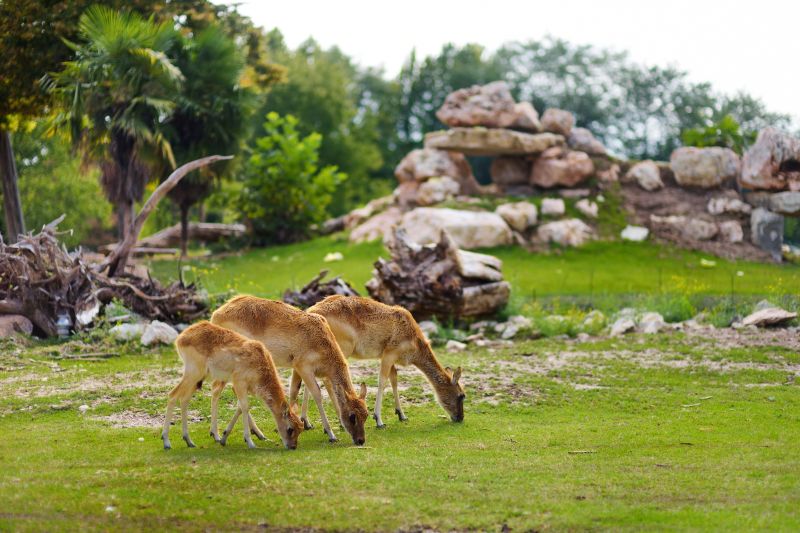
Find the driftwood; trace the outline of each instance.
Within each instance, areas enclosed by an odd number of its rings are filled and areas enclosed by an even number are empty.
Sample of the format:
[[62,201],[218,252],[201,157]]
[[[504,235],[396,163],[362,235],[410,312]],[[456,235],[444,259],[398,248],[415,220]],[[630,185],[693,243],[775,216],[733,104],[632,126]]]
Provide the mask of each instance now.
[[179,182],[183,177],[192,171],[219,161],[230,159],[234,156],[226,156],[212,155],[185,164],[173,171],[167,179],[158,186],[148,199],[134,220],[132,226],[127,232],[119,246],[115,248],[105,261],[100,265],[99,272],[108,269],[108,275],[112,277],[116,274],[124,272],[129,258],[131,249],[135,246],[144,223],[161,199],[169,193]]
[[115,298],[121,300],[125,306],[147,318],[174,323],[191,321],[207,313],[207,305],[192,285],[186,286],[178,282],[163,287],[158,281],[125,273],[115,277],[106,276],[84,260],[81,250],[71,253],[58,241],[57,225],[63,220],[63,216],[44,227],[38,235],[23,235],[16,244],[7,245],[0,238],[0,313],[24,315],[34,324],[37,334],[54,337],[57,333],[56,323],[60,315],[67,314],[74,330],[81,330],[88,326],[98,314],[102,305]]
[[319,274],[315,277],[299,291],[293,291],[288,289],[284,292],[283,299],[284,302],[302,309],[305,309],[314,305],[328,296],[336,295],[351,296],[359,296],[358,292],[348,283],[338,276],[324,283],[319,283],[328,274],[328,270],[321,270]]
[[[188,224],[188,239],[193,240],[207,242],[212,242],[224,239],[241,237],[245,235],[246,231],[246,227],[242,224],[200,223],[193,222]],[[175,224],[154,234],[139,240],[136,244],[137,248],[169,248],[180,244],[181,240],[181,228],[180,224]]]
[[510,292],[510,284],[502,279],[501,260],[491,256],[459,250],[446,232],[442,232],[439,243],[423,246],[410,241],[403,230],[396,229],[393,240],[388,245],[392,258],[388,261],[382,258],[376,261],[372,279],[366,285],[369,294],[380,302],[403,306],[419,319],[434,317],[441,319],[490,315],[506,305]]

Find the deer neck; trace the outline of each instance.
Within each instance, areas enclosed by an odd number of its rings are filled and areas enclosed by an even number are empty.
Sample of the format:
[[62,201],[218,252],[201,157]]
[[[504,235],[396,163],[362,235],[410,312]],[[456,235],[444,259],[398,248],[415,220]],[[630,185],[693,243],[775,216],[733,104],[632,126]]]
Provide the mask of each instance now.
[[432,353],[426,353],[420,350],[412,362],[426,377],[438,394],[439,390],[449,384],[450,378],[444,369]]

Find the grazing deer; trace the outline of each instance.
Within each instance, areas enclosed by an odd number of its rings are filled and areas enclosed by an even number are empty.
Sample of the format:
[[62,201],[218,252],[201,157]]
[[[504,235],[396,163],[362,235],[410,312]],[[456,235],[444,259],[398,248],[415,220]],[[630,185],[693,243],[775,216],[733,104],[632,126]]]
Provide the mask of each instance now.
[[288,403],[277,371],[269,353],[262,343],[247,338],[206,321],[202,321],[189,327],[180,334],[175,343],[177,351],[184,363],[184,370],[181,382],[170,391],[162,434],[164,449],[170,449],[169,430],[174,406],[179,402],[181,407],[183,439],[189,447],[195,447],[188,433],[187,419],[188,403],[195,391],[200,389],[205,378],[209,377],[214,380],[231,381],[238,400],[239,410],[244,413],[244,439],[250,449],[255,447],[250,436],[251,432],[249,410],[248,393],[259,397],[273,414],[282,440],[286,448],[295,449],[303,425]]
[[[363,445],[365,441],[364,424],[369,414],[364,399],[366,395],[366,385],[362,383],[359,395],[353,387],[348,365],[324,317],[307,313],[285,303],[244,295],[233,298],[212,314],[211,322],[261,342],[267,347],[277,367],[289,367],[294,369],[290,397],[295,399],[302,379],[316,401],[324,429],[332,443],[337,440],[329,424],[323,407],[321,391],[315,378],[323,378],[343,427],[348,431],[356,445]],[[219,395],[225,386],[225,380],[218,380],[222,383],[215,383],[212,394]],[[216,414],[212,402],[212,427],[216,427]]]
[[[345,356],[363,359],[376,358],[381,360],[379,379],[374,415],[378,429],[385,426],[381,418],[382,398],[387,379],[391,382],[394,395],[395,411],[401,421],[407,420],[400,403],[397,384],[397,365],[413,365],[420,369],[431,384],[439,402],[454,422],[462,422],[464,417],[463,405],[466,394],[459,383],[461,368],[452,371],[448,368],[443,368],[436,358],[428,341],[410,312],[400,306],[391,306],[363,297],[348,297],[337,295],[328,297],[310,308],[306,312],[325,316]],[[301,419],[306,420],[307,401],[305,397]],[[294,397],[290,394],[290,402],[294,402]]]

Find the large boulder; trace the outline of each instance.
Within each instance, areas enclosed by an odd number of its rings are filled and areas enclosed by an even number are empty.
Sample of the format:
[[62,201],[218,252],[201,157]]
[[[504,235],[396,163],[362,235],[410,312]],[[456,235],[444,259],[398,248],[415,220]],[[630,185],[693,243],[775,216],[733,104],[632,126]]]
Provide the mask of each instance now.
[[769,211],[760,207],[753,210],[751,216],[751,240],[753,244],[768,252],[775,260],[780,261],[782,257],[782,252],[784,221],[783,216]]
[[402,211],[397,207],[393,206],[367,220],[350,232],[349,240],[354,243],[367,242],[379,239],[386,240],[390,235],[395,225],[399,223],[402,217]]
[[419,206],[427,206],[437,204],[449,199],[459,194],[460,190],[460,184],[448,176],[444,176],[430,179],[420,184],[416,196],[416,201]]
[[404,214],[400,226],[413,241],[422,244],[439,242],[441,230],[445,230],[450,236],[459,248],[467,249],[489,247],[511,244],[513,239],[511,230],[501,216],[492,212],[459,210],[440,208],[418,208]]
[[574,117],[571,112],[555,108],[546,109],[541,119],[542,126],[545,131],[559,134],[567,137],[569,136],[574,125]]
[[527,102],[521,102],[516,104],[515,103],[514,112],[515,117],[509,126],[510,128],[525,130],[534,132],[538,132],[542,130],[542,126],[540,122],[538,113],[531,103]]
[[424,144],[426,148],[455,151],[466,155],[475,156],[526,155],[538,154],[553,146],[560,146],[564,144],[564,136],[548,133],[533,134],[504,129],[495,129],[479,127],[471,128],[455,128],[445,131],[439,131],[426,134]]
[[606,155],[607,153],[606,147],[598,140],[594,136],[591,131],[585,128],[574,127],[568,137],[567,142],[569,147],[575,150],[581,151],[591,155]]
[[482,86],[476,85],[454,91],[447,96],[443,105],[436,113],[437,118],[443,123],[451,127],[462,127],[483,126],[495,128],[502,128],[509,127],[517,117],[514,100],[506,83],[502,81],[497,81]]
[[178,332],[169,324],[156,320],[154,320],[145,327],[140,339],[141,344],[147,346],[154,344],[162,344],[169,345],[175,342],[178,336]]
[[739,173],[740,163],[738,155],[728,148],[714,147],[705,148],[687,147],[682,147],[673,151],[670,158],[670,165],[678,184],[684,187],[713,188],[721,186],[727,179],[735,179]]
[[568,219],[547,223],[542,225],[537,228],[537,235],[538,239],[544,242],[555,243],[564,246],[568,246],[575,247],[580,246],[589,240],[592,235],[592,228],[579,219]]
[[493,183],[502,186],[524,185],[528,183],[532,164],[528,158],[509,156],[495,158],[490,167],[490,175]]
[[10,337],[18,334],[31,335],[33,331],[33,324],[29,319],[22,315],[9,314],[5,315],[0,315],[0,339]]
[[800,216],[800,192],[796,191],[788,191],[779,193],[772,194],[769,199],[769,206],[771,211],[784,215],[791,216]]
[[521,201],[522,202],[509,203],[498,206],[495,212],[503,218],[510,227],[517,231],[521,232],[536,224],[537,220],[537,207],[529,202]]
[[652,160],[645,160],[635,164],[630,168],[626,174],[626,179],[631,181],[635,180],[642,188],[648,191],[653,191],[663,187],[663,183],[660,176],[660,171],[657,165]]
[[769,127],[760,131],[755,143],[744,153],[739,181],[742,187],[759,190],[800,190],[800,140],[775,128]]
[[757,310],[743,319],[742,326],[770,327],[783,325],[792,320],[797,318],[798,314],[794,312],[790,312],[774,306],[770,306],[762,309]]
[[575,151],[567,151],[559,147],[555,147],[547,150],[537,159],[533,166],[530,179],[532,184],[543,188],[562,187],[573,187],[583,182],[594,173],[594,164],[586,153]]
[[403,158],[395,170],[395,175],[400,183],[414,181],[421,182],[433,177],[448,176],[460,184],[462,194],[472,195],[479,193],[479,187],[472,173],[471,168],[464,155],[454,152],[426,148],[413,150]]

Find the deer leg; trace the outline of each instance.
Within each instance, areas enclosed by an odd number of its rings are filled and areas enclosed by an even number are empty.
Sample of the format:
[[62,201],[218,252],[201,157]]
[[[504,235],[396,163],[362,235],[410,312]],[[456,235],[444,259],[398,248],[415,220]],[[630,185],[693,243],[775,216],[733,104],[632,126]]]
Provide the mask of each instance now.
[[211,422],[210,435],[214,440],[215,442],[219,443],[220,439],[218,431],[218,406],[220,397],[227,383],[223,381],[214,381],[212,385],[211,414]]
[[[302,382],[302,378],[298,372],[293,370],[291,380],[289,401],[291,406],[295,405],[299,392],[300,386]],[[303,421],[305,430],[312,429],[313,425],[308,421],[307,410],[308,409],[309,393],[307,387],[304,392],[301,416],[301,420]]]
[[233,416],[225,430],[224,429],[223,435],[219,442],[223,446],[225,446],[227,441],[228,436],[230,435],[232,431],[234,426],[242,412],[241,409],[237,402],[237,407],[235,412]]
[[397,381],[397,370],[395,365],[392,365],[389,376],[393,392],[395,407],[395,412],[401,422],[408,420],[403,411],[400,400]]
[[251,435],[249,404],[247,392],[247,389],[234,383],[234,390],[237,396],[239,406],[238,410],[240,410],[242,414],[242,418],[244,429],[244,440],[250,450],[256,447],[252,440]]
[[382,359],[379,377],[379,381],[374,412],[374,417],[376,422],[376,426],[378,429],[382,429],[386,427],[381,418],[381,414],[383,394],[386,383],[390,373],[390,369],[392,365],[387,359]]
[[338,403],[336,401],[333,394],[333,386],[330,380],[326,378],[323,381],[325,387],[330,400],[333,404],[337,413],[337,417],[340,422],[340,426],[343,430],[344,426],[341,420],[341,414]]
[[328,436],[330,442],[335,442],[338,440],[330,427],[324,408],[321,391],[313,375],[311,376],[304,376],[303,380],[307,388],[311,393],[317,405],[320,415],[324,430]]
[[268,440],[264,434],[259,428],[256,424],[250,412],[248,415],[251,434],[255,435],[258,439],[263,441]]

